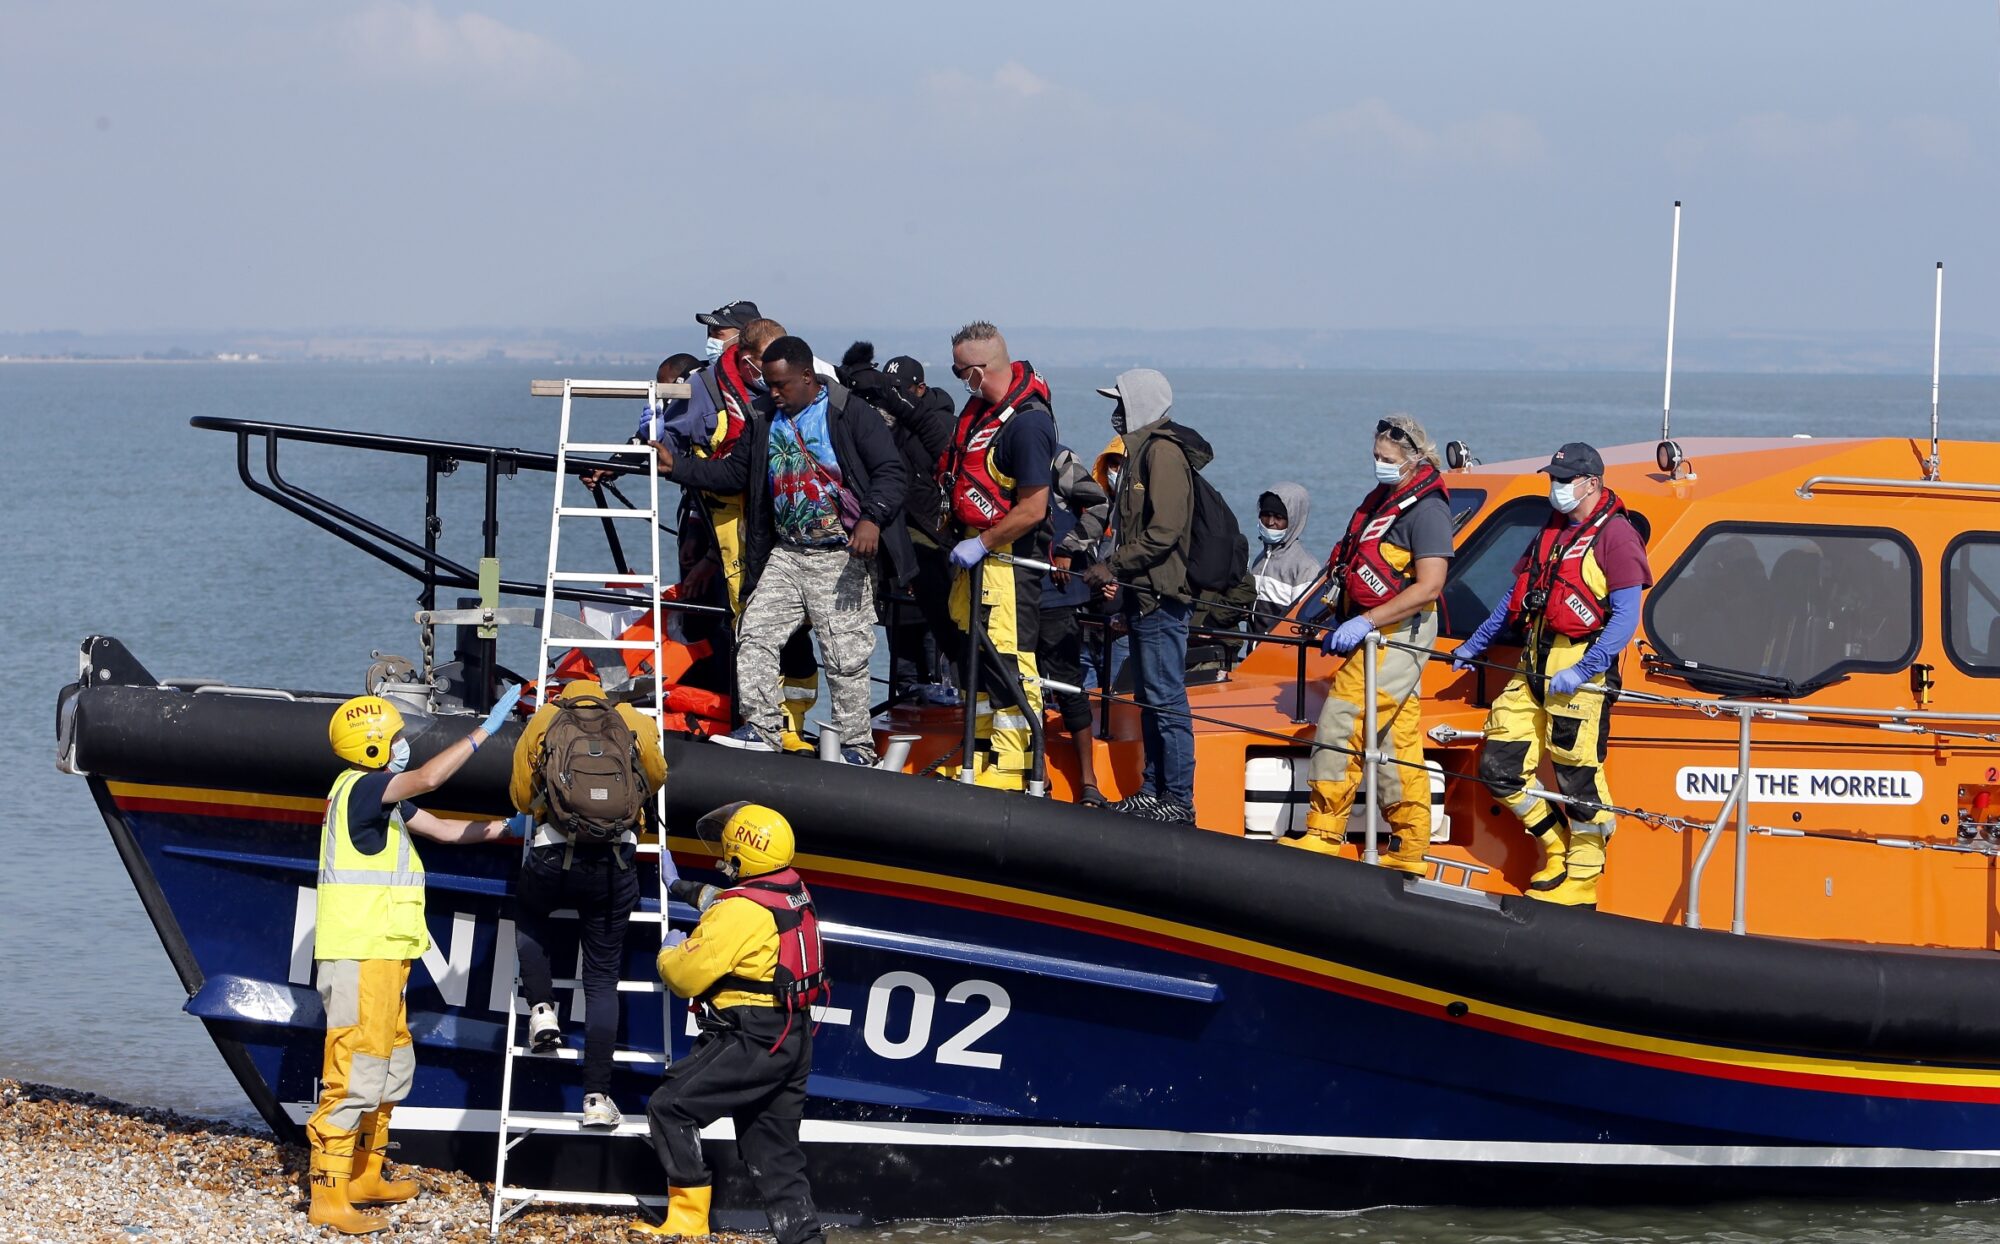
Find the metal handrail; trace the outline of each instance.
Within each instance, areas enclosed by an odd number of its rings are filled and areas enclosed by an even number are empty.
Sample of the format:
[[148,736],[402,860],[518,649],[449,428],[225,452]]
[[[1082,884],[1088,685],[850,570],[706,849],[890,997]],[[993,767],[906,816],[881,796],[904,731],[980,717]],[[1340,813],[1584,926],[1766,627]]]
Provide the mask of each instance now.
[[[1720,832],[1748,787],[1747,783],[1739,777],[1709,830],[1709,836],[1698,855],[1689,876],[1685,923],[1688,928],[1703,928],[1700,910],[1700,893],[1702,878],[1715,846],[1720,840]],[[1732,932],[1742,932],[1739,927]]]
[[1816,475],[1809,478],[1794,491],[1802,499],[1813,499],[1813,488],[1818,485],[1850,486],[1854,487],[1945,492],[2000,493],[2000,484],[1935,480],[1918,480],[1832,475]]

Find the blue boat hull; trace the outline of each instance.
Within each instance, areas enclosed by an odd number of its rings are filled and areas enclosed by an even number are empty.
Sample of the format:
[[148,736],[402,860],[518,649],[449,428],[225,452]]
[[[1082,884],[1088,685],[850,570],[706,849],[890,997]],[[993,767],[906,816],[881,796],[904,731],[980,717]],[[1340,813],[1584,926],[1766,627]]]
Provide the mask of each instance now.
[[[1275,848],[1006,796],[795,760],[673,747],[671,826],[730,795],[756,794],[793,816],[826,930],[834,993],[818,1021],[806,1137],[817,1196],[828,1213],[853,1219],[1205,1209],[1333,1209],[1392,1202],[1539,1203],[1812,1193],[1980,1197],[2000,1188],[2000,1066],[1971,1052],[2000,1049],[1999,972],[1986,957],[1849,951],[1707,934],[1472,896],[1318,856],[1277,861]],[[312,774],[232,788],[196,764],[148,761],[126,737],[127,777],[101,762],[91,788],[202,1019],[271,1125],[289,1133],[311,1108],[321,1056],[321,1012],[311,982]],[[426,851],[432,950],[414,970],[408,998],[421,1071],[395,1122],[406,1159],[490,1174],[513,958],[507,897],[518,849],[498,845]],[[510,1158],[509,1182],[658,1194],[663,1181],[645,1139],[562,1136],[531,1139]],[[621,1043],[634,1050],[688,1047],[685,1011],[652,994],[625,994]],[[574,1062],[522,1060],[517,1109],[580,1110]],[[725,1122],[710,1133],[725,1209],[755,1219]],[[636,1122],[658,1072],[620,1068],[613,1096]],[[625,975],[647,977],[659,924],[634,923]],[[457,792],[478,812],[497,797],[491,772]],[[676,858],[693,873],[705,862],[695,842],[674,838]]]

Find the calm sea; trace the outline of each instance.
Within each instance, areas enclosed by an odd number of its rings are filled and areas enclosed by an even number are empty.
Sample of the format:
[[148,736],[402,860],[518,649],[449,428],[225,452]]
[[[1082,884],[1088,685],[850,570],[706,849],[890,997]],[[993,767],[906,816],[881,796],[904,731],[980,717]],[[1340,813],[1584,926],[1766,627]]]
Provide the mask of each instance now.
[[[188,428],[192,415],[244,417],[549,449],[555,439],[557,404],[528,396],[529,380],[550,368],[189,364],[0,365],[0,422],[9,461],[0,544],[0,752],[14,759],[0,893],[0,1072],[198,1113],[247,1118],[247,1106],[184,1001],[81,782],[52,767],[55,692],[75,675],[77,641],[92,632],[119,636],[157,676],[212,676],[243,683],[358,691],[373,650],[416,656],[415,585],[245,491],[235,478],[233,438]],[[1175,415],[1206,433],[1219,451],[1209,475],[1247,518],[1261,489],[1288,477],[1309,487],[1317,507],[1305,542],[1322,556],[1369,476],[1366,460],[1374,419],[1401,409],[1423,418],[1438,439],[1463,438],[1487,461],[1543,453],[1570,439],[1605,445],[1656,439],[1660,380],[1638,374],[1177,372]],[[1338,1217],[1095,1219],[912,1226],[866,1234],[887,1241],[1474,1241],[1613,1240],[1665,1241],[1987,1239],[2000,1235],[2000,1208],[1766,1204],[1711,1210],[1524,1212],[1386,1209]],[[1685,375],[1675,382],[1677,435],[1927,434],[1928,378]],[[419,468],[348,451],[299,447],[290,477],[412,535],[422,509]],[[547,476],[502,481],[503,561],[508,578],[539,579],[546,550]],[[1107,404],[1090,391],[1111,373],[1056,371],[1051,376],[1066,440],[1088,457],[1108,439]],[[2000,378],[1946,378],[1943,415],[1948,436],[2000,438]],[[446,482],[445,547],[476,557],[480,474],[469,470]],[[620,439],[630,426],[629,403],[595,403],[603,439]],[[509,665],[532,665],[532,639],[518,635],[502,648]]]

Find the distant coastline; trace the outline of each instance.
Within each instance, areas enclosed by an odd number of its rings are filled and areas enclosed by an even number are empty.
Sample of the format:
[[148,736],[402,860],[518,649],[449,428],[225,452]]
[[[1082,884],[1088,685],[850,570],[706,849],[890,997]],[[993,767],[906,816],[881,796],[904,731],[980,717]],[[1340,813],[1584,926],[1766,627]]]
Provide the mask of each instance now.
[[[1664,363],[1664,332],[1641,328],[1403,329],[1308,330],[1223,328],[1192,330],[1097,329],[1008,325],[1009,339],[1040,366],[1120,368],[1143,365],[1172,369],[1475,372],[1660,372]],[[289,363],[650,367],[667,354],[698,345],[699,327],[687,324],[571,329],[471,327],[424,331],[385,329],[0,332],[0,363]],[[1925,374],[1931,367],[1931,340],[1927,325],[1900,332],[1739,331],[1705,334],[1684,332],[1676,344],[1676,371],[1715,374]],[[947,329],[806,325],[798,329],[825,357],[837,357],[848,341],[871,339],[882,357],[907,352],[934,366],[944,362]],[[2000,375],[2000,337],[1946,330],[1943,368],[1951,375]]]

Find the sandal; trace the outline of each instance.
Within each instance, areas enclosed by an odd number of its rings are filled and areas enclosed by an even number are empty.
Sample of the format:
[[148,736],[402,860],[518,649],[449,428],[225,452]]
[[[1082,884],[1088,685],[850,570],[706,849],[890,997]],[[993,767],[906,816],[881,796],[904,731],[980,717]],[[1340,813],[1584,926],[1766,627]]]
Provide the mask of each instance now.
[[1094,785],[1084,785],[1077,800],[1079,806],[1095,808],[1103,808],[1109,806],[1107,801]]

